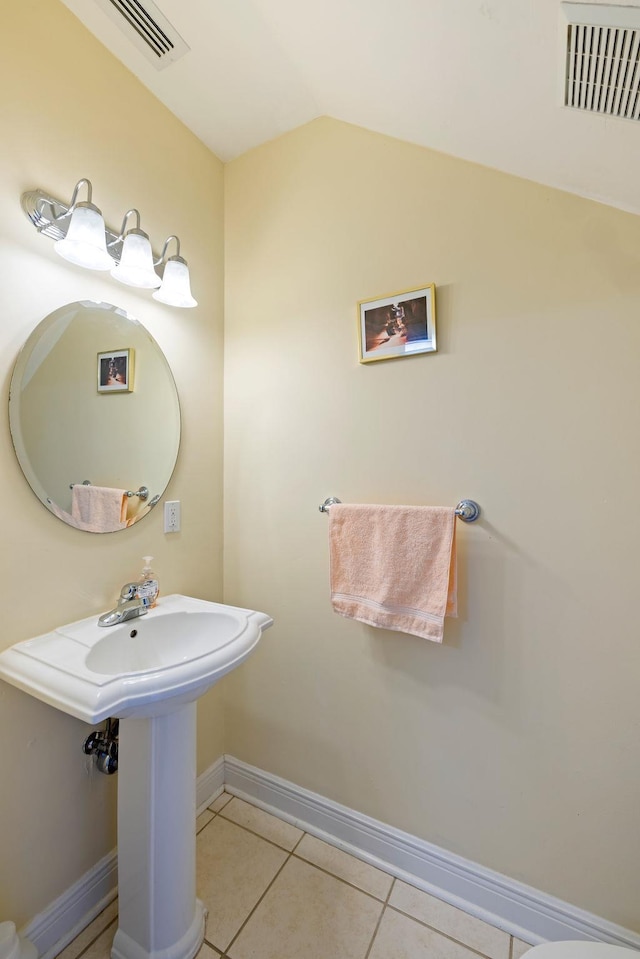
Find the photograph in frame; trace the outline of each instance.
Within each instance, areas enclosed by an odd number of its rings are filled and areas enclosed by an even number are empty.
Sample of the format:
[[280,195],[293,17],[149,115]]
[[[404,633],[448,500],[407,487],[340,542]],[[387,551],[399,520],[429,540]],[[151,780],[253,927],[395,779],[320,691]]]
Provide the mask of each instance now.
[[99,393],[128,392],[133,392],[133,377],[134,355],[133,349],[123,349],[98,353],[98,381],[97,388]]
[[364,363],[436,351],[435,283],[420,288],[400,291],[383,297],[359,301],[358,312],[360,362]]

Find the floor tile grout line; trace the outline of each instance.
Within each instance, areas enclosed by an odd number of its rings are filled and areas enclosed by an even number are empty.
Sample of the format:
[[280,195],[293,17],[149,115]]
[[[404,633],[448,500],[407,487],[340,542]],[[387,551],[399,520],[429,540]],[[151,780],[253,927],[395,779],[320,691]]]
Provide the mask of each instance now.
[[[315,838],[313,834],[302,831],[301,835],[292,849],[288,849],[247,826],[223,815],[224,810],[234,799],[239,797],[232,795],[230,800],[225,805],[216,815],[258,837],[295,857],[313,866],[328,875],[363,893],[378,902],[383,902],[385,906],[389,904],[388,900],[394,885],[397,879],[394,875],[379,867],[374,866],[343,850],[338,846],[333,846],[329,843],[326,843],[338,851],[343,853],[358,862],[373,869],[382,874],[391,878],[392,882],[386,900],[384,900],[367,890],[308,859],[296,851],[298,847],[306,835]],[[390,907],[436,932],[441,934],[452,941],[462,945],[486,959],[492,959],[485,954],[461,941],[454,938],[436,927],[431,925],[396,907],[391,905]],[[272,814],[262,810],[266,815],[270,816],[280,822],[288,822]],[[245,803],[255,809],[262,809],[243,799],[239,801]],[[513,959],[512,954],[512,949],[510,944],[509,956],[505,959]],[[504,932],[499,927],[488,924],[499,932]],[[471,915],[463,910],[454,907],[460,912],[465,915]],[[300,827],[292,826],[292,828],[300,829]]]
[[286,865],[293,856],[290,852],[253,907],[249,912],[236,933],[226,947],[224,951],[224,956],[226,956],[229,950],[236,941],[259,906],[283,870]]
[[207,938],[205,933],[202,944],[195,958],[196,959],[199,954],[200,950],[205,946],[211,949],[215,952],[217,956],[221,955],[220,950],[211,943]]
[[[216,954],[216,956],[222,956],[222,952],[207,939],[205,934],[203,941],[203,945],[207,945],[207,947],[213,950]],[[194,959],[197,959],[198,953]]]
[[379,930],[386,910],[386,904],[382,903],[382,907],[367,949],[365,954],[364,959],[368,959],[372,949]]
[[305,833],[302,834],[291,849],[281,845],[274,840],[269,838],[249,827],[219,813],[218,817],[242,829],[274,846],[280,850],[291,854],[305,835]]
[[[287,851],[273,843],[279,849],[288,853],[287,857],[254,906],[247,915],[236,933],[228,944],[221,959],[227,959],[227,954],[241,934],[251,918],[270,890],[290,860],[295,859],[301,862],[356,891],[361,893],[382,907],[380,912],[373,935],[364,958],[367,959],[383,916],[395,882],[395,877],[391,877],[391,882],[385,899],[379,898],[342,878],[315,864],[295,854],[295,850],[307,833],[302,833],[292,851]],[[241,828],[260,838],[266,838],[241,825]],[[235,825],[240,825],[230,820],[226,820]],[[207,944],[212,945],[207,939]]]
[[[310,860],[304,858],[301,854],[295,852],[305,836],[318,839],[313,833],[309,833],[303,830],[301,826],[296,826],[285,819],[282,819],[273,813],[269,813],[260,806],[256,806],[247,799],[241,798],[233,794],[228,794],[230,798],[216,815],[221,815],[226,807],[235,799],[253,808],[261,811],[280,822],[290,825],[294,828],[302,831],[302,834],[292,849],[290,850],[274,841],[226,816],[221,816],[227,821],[239,826],[254,835],[270,843],[283,851],[287,852],[325,872],[329,875],[370,896],[378,902],[382,901],[379,897],[346,880],[327,869],[318,865]],[[378,866],[373,866],[364,859],[360,859],[352,854],[345,851],[338,845],[326,844],[341,852],[357,861],[393,879],[391,889],[397,878],[394,874]],[[435,926],[431,926],[422,920],[416,919],[420,923],[452,940],[452,941],[457,942],[487,959],[491,959],[487,955],[459,940],[443,932]],[[513,946],[515,937],[510,936],[510,946],[509,953],[506,959],[513,959]],[[498,932],[510,935],[498,926],[488,923],[484,923]],[[453,907],[459,912],[464,915],[473,918],[472,914],[458,907]],[[391,905],[396,911],[401,912],[410,918],[415,919],[410,913],[405,913],[396,906]],[[416,886],[411,887],[420,891],[420,887]]]
[[386,900],[372,893],[358,885],[332,872],[328,869],[292,851],[292,856],[298,860],[314,867],[323,873],[362,893],[375,901],[384,905]]
[[216,817],[218,815],[214,813],[211,819],[199,828],[196,829],[196,836],[198,836],[207,826],[211,824]]
[[[117,915],[99,931],[96,935],[78,954],[74,959],[79,959],[95,944],[97,940],[115,924],[118,920],[118,915]],[[98,916],[96,919],[100,917]],[[94,922],[97,920],[93,920]]]
[[[245,825],[238,822],[223,815],[221,810],[218,816],[228,822],[267,842],[301,861],[313,866],[320,871],[361,892],[378,902],[384,902],[385,900],[371,892],[337,874],[305,857],[296,851],[303,839],[308,835],[314,838],[312,834],[302,831],[301,835],[292,848],[288,849],[269,838]],[[369,864],[346,852],[338,847],[333,847],[358,862],[388,877],[392,880],[391,887],[392,888],[395,877],[383,870]]]
[[[466,949],[483,959],[496,959],[463,941],[426,922],[390,903],[386,903],[386,907],[416,922],[422,926],[431,930],[452,942],[462,946]],[[504,932],[504,930],[497,930],[500,932]],[[490,927],[496,929],[498,927]]]
[[291,856],[295,855],[295,853],[300,844],[308,833],[302,832],[301,835],[298,840],[294,846],[290,851]]
[[397,880],[396,877],[393,877],[392,882],[390,886],[389,891],[386,898],[384,903],[385,907],[389,904],[392,893]]
[[367,950],[364,959],[368,959],[372,949],[379,930],[396,881],[395,877],[393,877],[386,898],[383,903],[381,911],[379,916],[372,936]]
[[[289,857],[293,857],[312,866],[327,875],[362,893],[377,902],[384,902],[384,900],[358,885],[338,875],[297,853],[296,850],[306,835],[312,835],[307,833],[303,832],[292,849],[288,849],[280,845],[274,841],[246,826],[226,817],[219,812],[218,817],[234,825],[263,840],[281,851],[286,852]],[[388,876],[393,880],[392,875],[381,870],[377,870],[382,874]],[[350,857],[359,862],[363,862],[355,857]],[[202,828],[203,829],[210,825],[212,821]],[[373,870],[378,868],[370,866]],[[348,852],[344,855],[350,855]]]
[[[253,835],[264,840],[279,849],[288,853],[288,857],[281,868],[284,868],[289,859],[293,857],[310,865],[327,875],[362,893],[378,903],[383,902],[383,908],[382,913],[383,915],[387,906],[399,913],[417,922],[421,925],[433,931],[447,939],[462,946],[477,955],[482,957],[482,959],[493,959],[491,957],[477,949],[458,939],[438,928],[422,920],[421,920],[399,908],[389,903],[389,898],[394,885],[396,881],[396,877],[395,877],[381,869],[377,867],[371,866],[371,868],[376,869],[383,874],[391,877],[392,881],[387,899],[383,901],[380,898],[343,878],[337,875],[305,858],[295,851],[297,849],[305,835],[311,835],[311,834],[303,832],[292,850],[288,850],[277,843],[256,832],[248,827],[236,822],[229,818],[222,815],[224,809],[228,804],[228,803],[216,814],[226,821],[238,826]],[[511,942],[508,956],[507,959],[512,959],[512,953]],[[505,932],[494,925],[490,928],[495,929],[499,932]],[[284,822],[284,820],[279,820],[277,816],[273,816],[274,819]],[[351,857],[360,862],[365,862],[355,857]],[[457,910],[466,915],[470,915],[462,910]],[[339,847],[332,847],[339,850],[344,852],[344,850],[340,850]],[[352,855],[345,852],[345,855]],[[252,807],[256,809],[260,807]],[[263,898],[267,890],[263,894]],[[246,804],[250,805],[252,804],[248,803]],[[267,815],[271,815],[268,812]],[[506,932],[505,935],[509,935]],[[364,863],[366,865],[370,864]]]

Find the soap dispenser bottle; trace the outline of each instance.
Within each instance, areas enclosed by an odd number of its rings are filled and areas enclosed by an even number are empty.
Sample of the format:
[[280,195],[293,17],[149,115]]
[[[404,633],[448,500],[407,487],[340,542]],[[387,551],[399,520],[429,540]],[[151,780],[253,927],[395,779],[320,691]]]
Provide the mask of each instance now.
[[152,556],[143,556],[144,566],[138,584],[138,595],[143,601],[148,608],[153,608],[156,604],[159,592],[159,584],[156,575],[151,568]]

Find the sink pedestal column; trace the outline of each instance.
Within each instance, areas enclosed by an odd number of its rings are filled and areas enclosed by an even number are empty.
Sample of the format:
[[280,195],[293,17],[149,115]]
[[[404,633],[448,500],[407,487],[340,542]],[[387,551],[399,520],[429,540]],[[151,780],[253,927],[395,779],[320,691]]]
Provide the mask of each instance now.
[[204,935],[205,909],[195,894],[196,706],[194,702],[162,715],[149,718],[121,719],[120,724],[118,768],[118,870],[119,922],[112,949],[112,959],[192,959],[200,948]]

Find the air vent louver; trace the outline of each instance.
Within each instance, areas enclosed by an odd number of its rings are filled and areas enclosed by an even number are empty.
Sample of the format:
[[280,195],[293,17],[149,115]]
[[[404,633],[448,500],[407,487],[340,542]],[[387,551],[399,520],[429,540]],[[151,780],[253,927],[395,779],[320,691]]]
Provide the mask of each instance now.
[[94,0],[98,5],[158,70],[162,70],[189,51],[189,47],[152,0],[145,0],[144,4],[136,0]]
[[584,3],[562,3],[563,8],[568,18],[565,82],[565,106],[626,119],[640,119],[640,8]]

